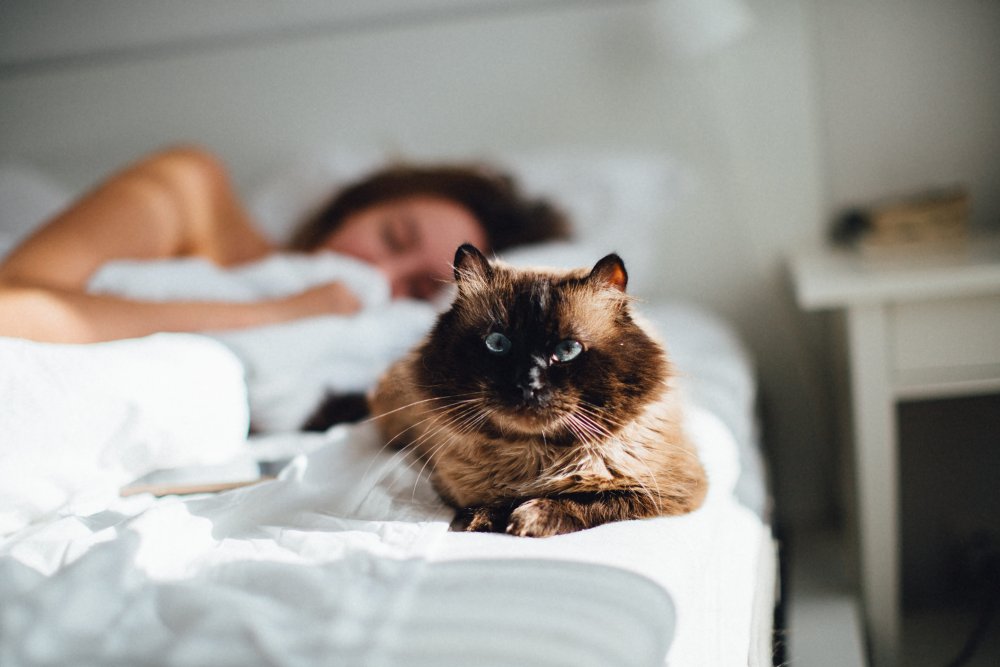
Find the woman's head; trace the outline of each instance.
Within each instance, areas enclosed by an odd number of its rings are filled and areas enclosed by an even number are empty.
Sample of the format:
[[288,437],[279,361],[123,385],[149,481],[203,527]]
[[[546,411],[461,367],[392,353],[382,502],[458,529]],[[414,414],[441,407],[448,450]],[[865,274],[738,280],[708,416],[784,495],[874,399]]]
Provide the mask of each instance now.
[[451,263],[456,247],[467,242],[489,251],[498,252],[513,246],[567,237],[569,229],[565,217],[546,201],[525,198],[510,177],[481,166],[417,166],[395,165],[377,172],[341,190],[297,231],[290,244],[293,249],[309,251],[325,248],[358,257],[375,265],[388,275],[395,296],[430,297],[451,275]]

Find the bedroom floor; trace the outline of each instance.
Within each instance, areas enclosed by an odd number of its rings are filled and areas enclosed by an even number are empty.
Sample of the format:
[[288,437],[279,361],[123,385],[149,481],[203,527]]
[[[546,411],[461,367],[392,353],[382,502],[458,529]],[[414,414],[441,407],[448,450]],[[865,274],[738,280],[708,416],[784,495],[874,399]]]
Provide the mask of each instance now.
[[[806,665],[810,667],[862,667],[866,665],[860,628],[859,603],[846,575],[843,546],[839,534],[833,530],[793,537],[787,549],[789,568],[787,599],[787,651],[785,665]],[[901,664],[907,667],[943,667],[957,656],[977,620],[975,612],[950,608],[926,608],[906,612],[903,625],[903,650]],[[1000,615],[993,618],[986,635],[972,657],[963,667],[994,667],[1000,664]]]
[[[904,618],[903,633],[903,664],[909,667],[943,667],[957,656],[977,620],[975,612],[961,610],[933,609],[907,613]],[[971,658],[963,667],[994,667],[1000,664],[1000,619],[994,617],[986,636]]]
[[821,531],[790,536],[786,549],[788,571],[786,620],[787,626],[787,652],[784,665],[810,667],[865,667],[864,651],[858,602],[847,577],[841,537],[834,531]]

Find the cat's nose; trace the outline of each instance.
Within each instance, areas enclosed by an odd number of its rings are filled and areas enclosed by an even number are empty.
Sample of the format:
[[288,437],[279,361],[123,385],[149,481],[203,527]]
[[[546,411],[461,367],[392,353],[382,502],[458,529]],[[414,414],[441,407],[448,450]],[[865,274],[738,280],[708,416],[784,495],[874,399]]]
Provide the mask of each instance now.
[[549,399],[549,393],[546,389],[546,379],[544,367],[538,361],[535,357],[536,363],[528,368],[524,374],[520,376],[516,384],[517,388],[521,390],[522,394],[522,400],[528,403],[543,404]]
[[551,396],[544,386],[536,382],[528,382],[526,383],[518,383],[517,387],[521,390],[522,398],[525,403],[531,403],[539,405],[545,405]]

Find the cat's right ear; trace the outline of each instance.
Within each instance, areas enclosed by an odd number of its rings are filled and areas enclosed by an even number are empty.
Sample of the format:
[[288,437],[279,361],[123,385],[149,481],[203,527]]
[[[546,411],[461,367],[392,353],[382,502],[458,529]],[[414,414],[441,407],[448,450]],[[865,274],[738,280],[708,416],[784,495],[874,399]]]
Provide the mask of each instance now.
[[628,280],[628,275],[625,269],[624,263],[620,257],[616,254],[612,253],[601,259],[594,267],[589,276],[590,280],[596,281],[602,285],[615,289],[621,292],[625,292]]
[[464,244],[457,249],[454,261],[454,273],[456,281],[460,282],[470,279],[484,279],[490,276],[492,272],[488,259],[474,246],[470,244]]

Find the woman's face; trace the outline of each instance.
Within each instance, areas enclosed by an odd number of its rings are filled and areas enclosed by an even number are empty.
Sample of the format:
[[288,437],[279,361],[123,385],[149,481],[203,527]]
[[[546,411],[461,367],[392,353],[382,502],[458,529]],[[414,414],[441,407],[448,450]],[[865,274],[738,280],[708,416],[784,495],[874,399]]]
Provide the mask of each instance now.
[[320,248],[353,256],[374,265],[388,277],[393,297],[430,298],[453,278],[452,264],[456,250],[462,243],[470,243],[483,250],[488,250],[485,231],[475,217],[464,207],[450,200],[433,196],[420,195],[381,203],[348,216],[339,227],[330,234]]

